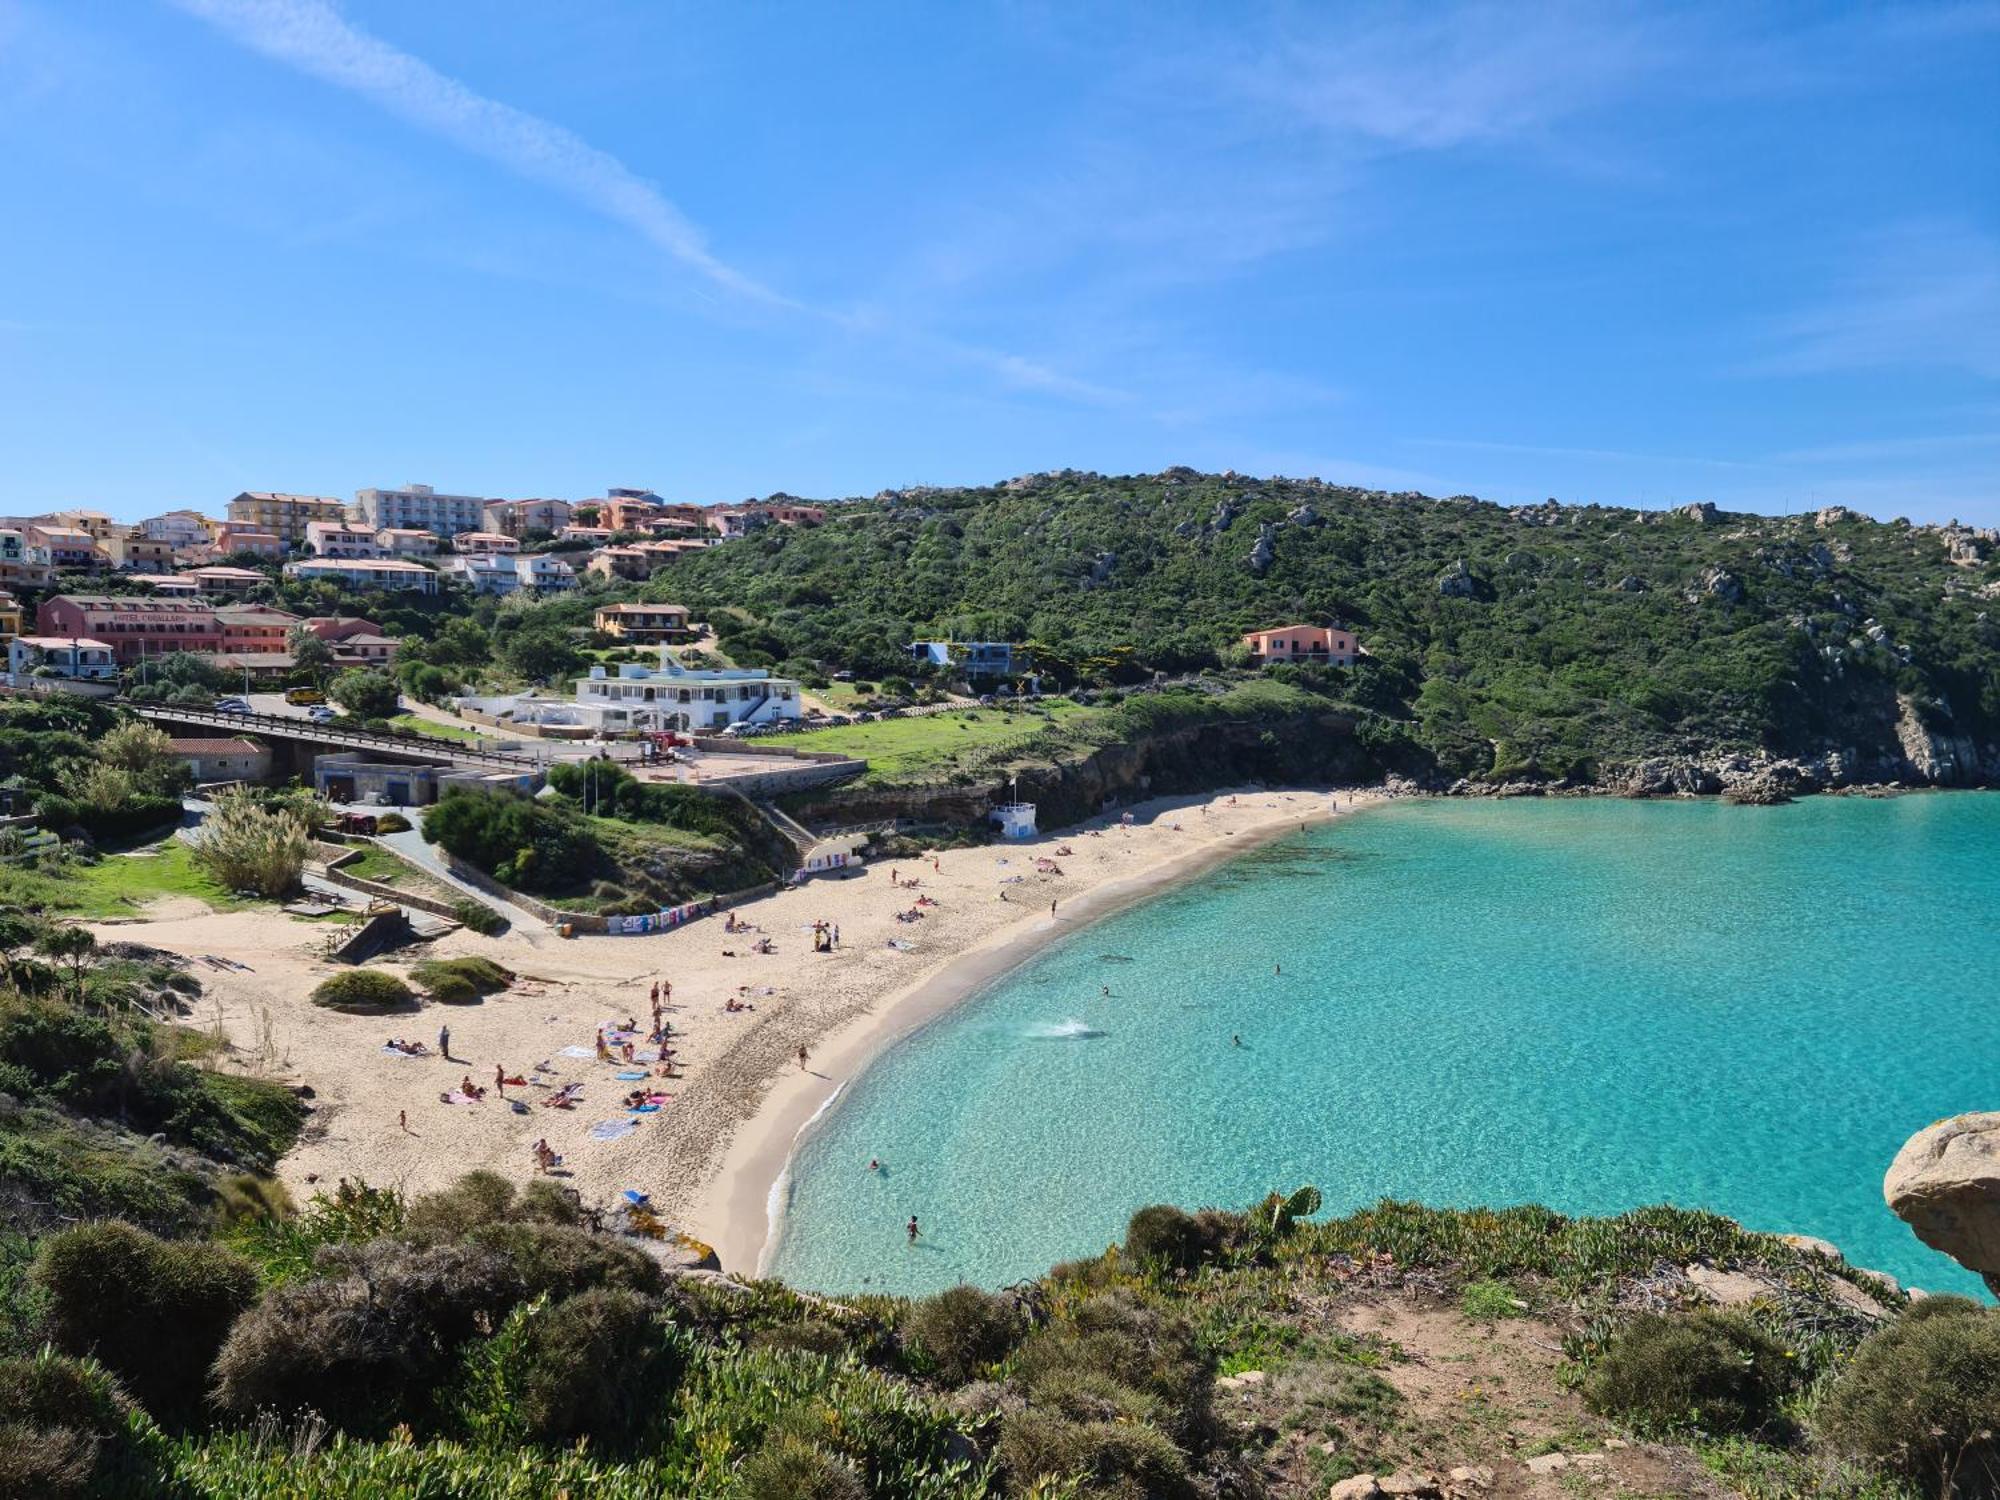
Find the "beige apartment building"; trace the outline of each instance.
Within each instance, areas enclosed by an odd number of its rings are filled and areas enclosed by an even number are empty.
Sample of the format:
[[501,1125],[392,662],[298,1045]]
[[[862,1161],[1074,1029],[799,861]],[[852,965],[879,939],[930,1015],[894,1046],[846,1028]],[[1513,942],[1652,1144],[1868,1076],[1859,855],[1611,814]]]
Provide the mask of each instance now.
[[231,525],[243,531],[272,533],[286,546],[297,547],[305,542],[309,525],[315,522],[342,523],[346,520],[346,503],[334,498],[271,492],[243,492],[227,503],[227,519]]

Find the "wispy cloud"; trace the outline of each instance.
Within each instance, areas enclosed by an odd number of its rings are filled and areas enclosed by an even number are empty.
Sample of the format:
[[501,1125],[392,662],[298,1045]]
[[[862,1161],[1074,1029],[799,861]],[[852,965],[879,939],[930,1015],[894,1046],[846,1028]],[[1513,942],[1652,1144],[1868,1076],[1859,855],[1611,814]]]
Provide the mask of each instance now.
[[1521,138],[1627,91],[1637,80],[1683,61],[1683,50],[1660,22],[1634,7],[1475,5],[1346,9],[1330,24],[1291,32],[1230,70],[1230,81],[1240,93],[1314,127],[1401,148],[1437,149]]
[[1899,226],[1864,244],[1823,299],[1781,321],[1771,333],[1775,351],[1748,367],[1752,374],[1814,374],[1890,368],[1956,369],[1987,379],[2000,379],[2000,240],[1963,225],[1930,223]]
[[1133,400],[1129,393],[1070,375],[1030,356],[932,335],[864,309],[844,310],[810,306],[765,284],[713,253],[703,232],[654,183],[563,126],[478,93],[423,60],[351,24],[330,0],[168,0],[243,46],[364,98],[403,120],[498,164],[520,177],[563,194],[605,218],[624,225],[716,288],[748,302],[806,316],[825,327],[907,344],[981,372],[1010,389],[1043,394],[1090,405],[1119,405]]
[[562,126],[477,93],[418,58],[354,26],[324,0],[170,0],[175,6],[212,24],[238,43],[336,86],[356,92],[396,116],[502,166],[521,177],[571,197],[605,217],[623,224],[716,287],[754,302],[790,307],[798,305],[716,256],[704,235],[657,186]]

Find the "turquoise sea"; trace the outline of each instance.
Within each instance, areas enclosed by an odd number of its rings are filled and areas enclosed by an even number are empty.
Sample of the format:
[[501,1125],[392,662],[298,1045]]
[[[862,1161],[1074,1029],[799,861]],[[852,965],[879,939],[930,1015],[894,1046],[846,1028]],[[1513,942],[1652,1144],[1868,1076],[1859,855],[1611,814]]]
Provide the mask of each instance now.
[[[1879,800],[1819,798],[1776,809],[1605,800],[1429,802],[1389,806],[1284,840],[1066,939],[884,1055],[836,1102],[798,1152],[773,1272],[808,1288],[921,1292],[963,1280],[1000,1285],[1105,1247],[1142,1203],[1242,1206],[1270,1189],[1317,1183],[1335,1211],[1393,1196],[1452,1206],[1538,1202],[1569,1213],[1605,1213],[1659,1201],[1712,1209],[1757,1227],[1830,1238],[1854,1261],[1931,1289],[1977,1290],[1977,1281],[1919,1243],[1881,1202],[1882,1173],[1907,1135],[1944,1114],[2000,1106],[2000,795],[1952,792]],[[902,1231],[912,1213],[925,1230],[914,1249]]]

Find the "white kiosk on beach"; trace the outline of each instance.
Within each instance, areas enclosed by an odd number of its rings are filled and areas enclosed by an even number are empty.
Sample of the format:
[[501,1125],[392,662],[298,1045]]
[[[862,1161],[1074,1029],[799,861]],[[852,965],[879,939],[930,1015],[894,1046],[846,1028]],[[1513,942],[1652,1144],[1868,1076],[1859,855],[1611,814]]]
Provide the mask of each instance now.
[[[999,825],[1003,839],[1028,839],[1036,836],[1036,804],[1014,800],[994,808],[990,815]],[[1018,778],[1011,784],[1014,795],[1018,800]]]

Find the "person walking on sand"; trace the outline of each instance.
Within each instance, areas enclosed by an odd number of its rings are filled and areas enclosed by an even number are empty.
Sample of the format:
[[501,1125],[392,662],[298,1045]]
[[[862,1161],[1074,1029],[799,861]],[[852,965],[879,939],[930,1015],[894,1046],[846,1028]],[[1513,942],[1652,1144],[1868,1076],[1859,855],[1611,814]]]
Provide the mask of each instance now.
[[809,1058],[809,1053],[806,1045],[802,1044],[797,1048],[797,1063],[802,1072],[807,1069]]
[[399,1110],[399,1126],[403,1134],[410,1134],[407,1120],[407,1110]]
[[439,1051],[444,1060],[450,1061],[450,1033],[448,1025],[441,1026],[438,1036]]
[[496,1092],[503,1098],[506,1079],[503,1065],[496,1062],[495,1079]]
[[1056,916],[1057,902],[1053,897],[1050,904],[1049,912],[1052,918]]
[[908,1221],[907,1226],[908,1243],[914,1247],[919,1237],[920,1231],[918,1218],[913,1214]]

